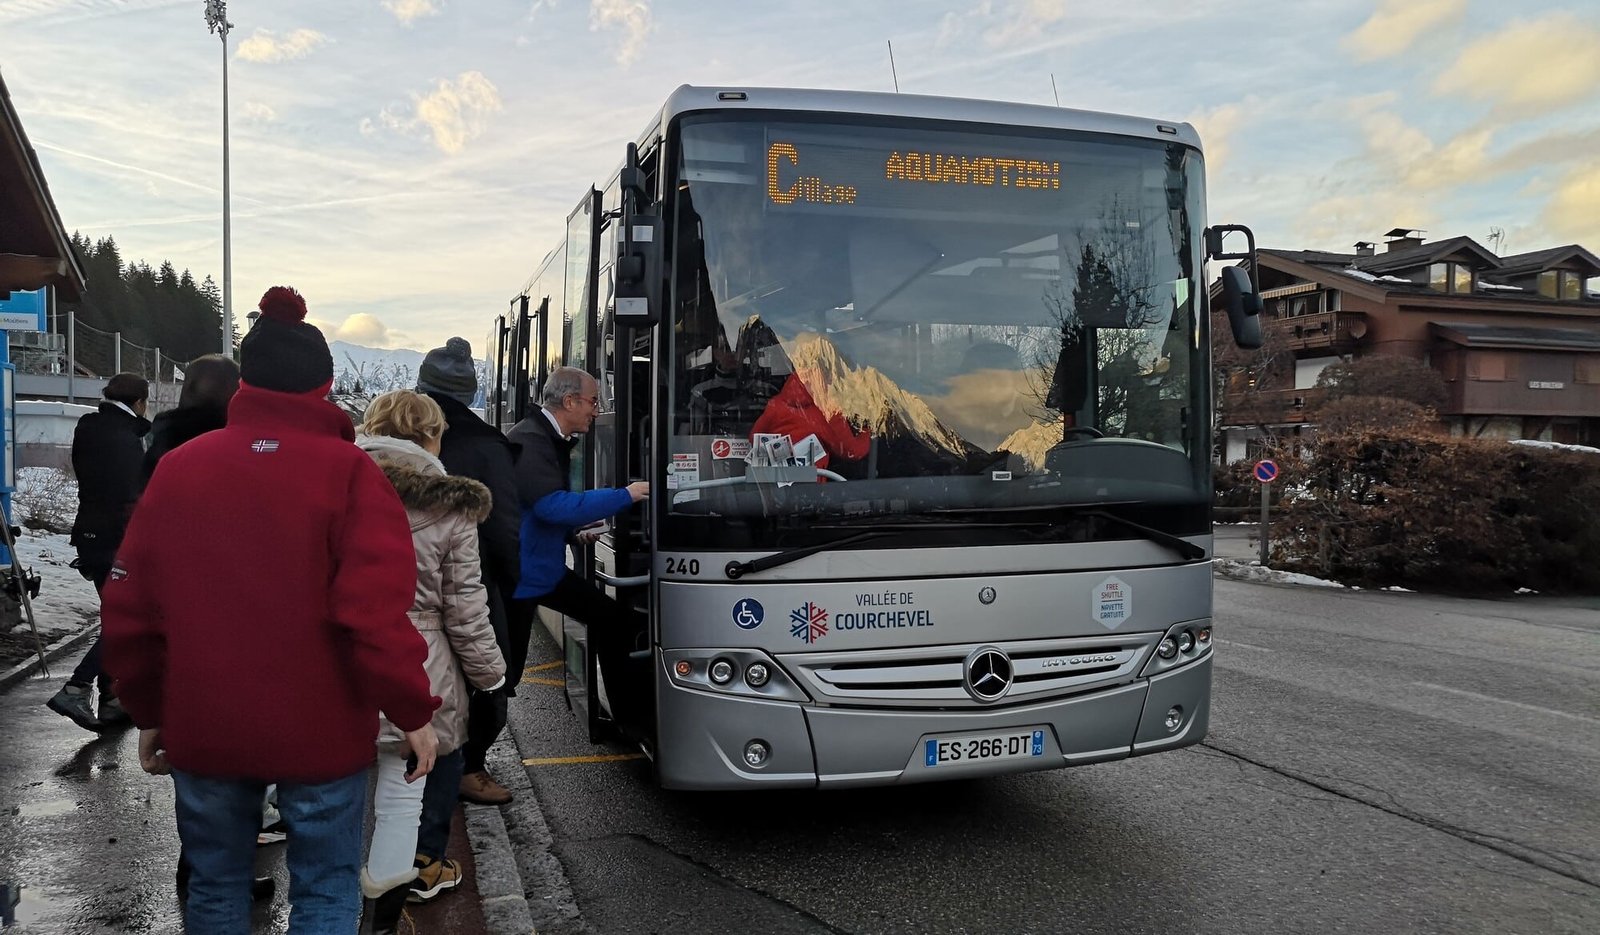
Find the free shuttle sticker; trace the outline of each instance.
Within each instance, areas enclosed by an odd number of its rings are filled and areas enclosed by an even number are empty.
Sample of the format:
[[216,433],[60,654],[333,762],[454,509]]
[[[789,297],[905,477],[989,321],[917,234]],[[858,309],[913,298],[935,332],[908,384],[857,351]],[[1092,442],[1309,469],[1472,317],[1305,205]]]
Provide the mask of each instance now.
[[1110,577],[1095,587],[1091,595],[1091,616],[1108,629],[1115,629],[1132,616],[1131,589],[1117,577]]

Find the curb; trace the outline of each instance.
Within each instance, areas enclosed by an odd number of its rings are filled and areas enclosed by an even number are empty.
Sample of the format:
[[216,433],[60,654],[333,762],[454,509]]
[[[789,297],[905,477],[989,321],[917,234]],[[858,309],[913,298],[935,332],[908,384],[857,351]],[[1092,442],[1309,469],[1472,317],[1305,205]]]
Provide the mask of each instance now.
[[473,855],[477,886],[486,927],[486,935],[527,935],[535,930],[512,845],[499,806],[463,803],[467,833]]
[[513,841],[510,852],[520,888],[519,895],[531,919],[532,930],[549,935],[593,935],[593,929],[583,920],[574,892],[554,849],[554,837],[549,828],[518,748],[515,735],[508,724],[505,738],[490,748],[487,759],[490,772],[515,795],[513,802],[496,810],[506,832]]
[[[509,728],[503,738],[490,747],[486,760],[491,773],[514,794],[513,802],[505,806],[463,805],[477,876],[476,880],[488,935],[527,935],[541,931],[555,935],[575,935],[592,932],[581,919],[571,887],[560,864],[550,848],[553,841]],[[512,844],[511,829],[515,829],[521,847]],[[535,888],[530,891],[524,880],[525,869]]]
[[[97,614],[83,628],[60,639],[45,649],[45,659],[46,663],[52,663],[71,652],[100,631]],[[40,661],[36,653],[27,661],[19,664],[0,674],[0,693],[4,693],[37,672],[40,666]]]

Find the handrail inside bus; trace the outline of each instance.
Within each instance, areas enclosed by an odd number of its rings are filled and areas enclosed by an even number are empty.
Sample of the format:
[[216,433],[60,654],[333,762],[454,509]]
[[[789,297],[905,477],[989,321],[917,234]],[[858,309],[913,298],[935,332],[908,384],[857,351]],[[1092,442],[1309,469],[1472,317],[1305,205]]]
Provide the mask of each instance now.
[[[693,490],[724,486],[730,486],[745,483],[758,483],[755,479],[748,475],[721,478],[715,478],[681,485],[673,490],[674,501],[678,493]],[[831,481],[848,482],[847,478],[835,472],[817,468],[817,476]]]

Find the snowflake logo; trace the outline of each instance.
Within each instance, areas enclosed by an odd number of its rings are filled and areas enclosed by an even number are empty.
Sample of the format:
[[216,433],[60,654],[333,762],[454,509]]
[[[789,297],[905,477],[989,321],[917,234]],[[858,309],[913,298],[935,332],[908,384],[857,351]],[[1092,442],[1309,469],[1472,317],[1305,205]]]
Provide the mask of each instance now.
[[795,637],[811,644],[827,634],[828,630],[827,622],[829,615],[827,611],[810,601],[790,613],[791,634]]

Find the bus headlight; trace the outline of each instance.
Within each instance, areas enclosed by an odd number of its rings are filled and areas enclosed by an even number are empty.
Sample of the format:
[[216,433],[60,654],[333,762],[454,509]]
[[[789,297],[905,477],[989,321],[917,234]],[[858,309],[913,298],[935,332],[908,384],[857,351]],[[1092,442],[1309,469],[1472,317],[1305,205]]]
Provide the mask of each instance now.
[[1163,639],[1159,644],[1157,648],[1157,653],[1159,657],[1165,660],[1169,660],[1174,658],[1178,655],[1179,649],[1177,641],[1173,637],[1169,636]]
[[660,649],[662,673],[675,687],[715,693],[720,696],[741,696],[765,702],[782,701],[805,703],[812,700],[776,659],[759,649],[724,647],[702,647],[683,649]]
[[1183,712],[1181,706],[1173,706],[1168,711],[1165,718],[1164,724],[1169,733],[1173,733],[1179,730],[1183,722]]
[[1210,627],[1202,627],[1198,632],[1197,637],[1198,641],[1201,646],[1206,646],[1210,644],[1212,635]]
[[1195,648],[1195,636],[1193,631],[1185,629],[1177,635],[1178,645],[1178,649],[1184,653],[1189,653]]

